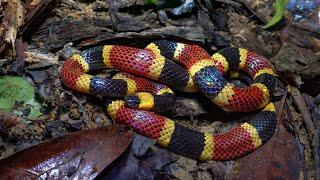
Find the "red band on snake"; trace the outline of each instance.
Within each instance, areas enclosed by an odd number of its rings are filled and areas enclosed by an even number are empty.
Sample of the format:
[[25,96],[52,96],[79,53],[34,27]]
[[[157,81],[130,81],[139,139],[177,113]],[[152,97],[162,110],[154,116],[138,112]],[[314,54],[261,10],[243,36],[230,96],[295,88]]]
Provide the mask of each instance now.
[[[204,160],[228,160],[238,158],[257,149],[273,135],[277,124],[275,108],[272,97],[277,76],[269,66],[266,59],[253,52],[239,48],[229,48],[223,49],[211,56],[198,45],[185,44],[166,40],[160,40],[150,44],[144,49],[113,45],[107,45],[88,49],[79,54],[74,55],[66,61],[61,70],[62,81],[70,88],[85,93],[97,94],[109,97],[125,97],[124,100],[111,101],[106,105],[109,115],[118,123],[129,125],[137,132],[154,139],[161,145],[183,155]],[[200,91],[214,103],[227,111],[248,112],[261,109],[259,113],[244,118],[245,123],[223,134],[204,133],[182,126],[167,118],[145,110],[160,111],[169,110],[174,102],[174,94],[171,89],[189,92],[195,92]],[[253,80],[253,84],[245,88],[238,87],[226,81],[223,76],[230,69],[245,71]],[[104,68],[114,68],[127,73],[120,73],[111,78],[102,78],[86,74],[91,71]],[[161,84],[152,81],[162,82]]]

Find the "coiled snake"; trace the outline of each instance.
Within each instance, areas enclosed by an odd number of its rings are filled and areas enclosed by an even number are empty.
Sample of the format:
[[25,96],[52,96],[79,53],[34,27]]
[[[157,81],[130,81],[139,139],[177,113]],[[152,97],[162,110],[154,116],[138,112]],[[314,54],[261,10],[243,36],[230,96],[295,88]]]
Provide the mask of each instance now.
[[[75,90],[85,93],[97,94],[109,97],[124,97],[124,100],[109,101],[106,105],[107,111],[115,122],[131,126],[135,131],[155,140],[161,145],[175,152],[186,156],[203,160],[228,160],[238,158],[257,149],[273,135],[277,125],[275,108],[272,97],[277,76],[267,63],[266,59],[253,52],[240,48],[225,48],[210,56],[204,49],[197,45],[187,44],[164,40],[159,40],[149,44],[145,49],[114,45],[108,45],[91,48],[74,55],[65,62],[61,70],[61,78],[65,85]],[[188,92],[195,92],[200,91],[214,103],[227,111],[240,112],[249,112],[259,109],[263,109],[258,113],[247,118],[245,123],[222,134],[203,133],[178,124],[168,118],[149,111],[168,111],[174,102],[174,93],[170,88]],[[230,69],[236,69],[246,72],[253,79],[253,83],[245,88],[238,87],[226,81],[223,76]],[[87,72],[104,68],[115,68],[123,71],[110,78],[102,78],[87,74]],[[159,84],[153,81],[162,82]]]

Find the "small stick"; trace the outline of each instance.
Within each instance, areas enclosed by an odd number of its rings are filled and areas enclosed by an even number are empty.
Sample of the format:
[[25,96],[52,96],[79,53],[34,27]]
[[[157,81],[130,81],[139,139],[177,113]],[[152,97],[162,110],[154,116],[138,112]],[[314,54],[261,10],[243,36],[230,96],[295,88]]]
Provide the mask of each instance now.
[[290,85],[291,93],[291,94],[296,105],[298,109],[302,115],[302,118],[306,126],[306,129],[309,135],[310,135],[311,143],[313,154],[315,160],[315,164],[316,170],[315,168],[316,174],[316,179],[318,179],[320,178],[320,174],[318,166],[320,159],[319,161],[319,157],[318,152],[319,154],[318,148],[319,138],[317,134],[317,129],[316,129],[311,117],[310,112],[305,101],[305,100],[297,87],[291,86]]

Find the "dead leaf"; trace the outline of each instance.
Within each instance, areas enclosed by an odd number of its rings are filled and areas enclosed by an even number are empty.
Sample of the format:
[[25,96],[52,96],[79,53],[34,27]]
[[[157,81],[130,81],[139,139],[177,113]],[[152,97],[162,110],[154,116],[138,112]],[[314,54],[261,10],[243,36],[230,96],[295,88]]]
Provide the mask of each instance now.
[[4,131],[5,130],[13,127],[17,124],[22,121],[22,118],[18,117],[15,115],[11,113],[0,111],[0,132]]
[[280,31],[280,38],[283,43],[288,42],[292,43],[300,47],[308,49],[313,49],[315,53],[316,52],[320,50],[320,39],[312,35],[310,32],[299,29],[291,25],[287,26]]
[[273,10],[272,5],[273,1],[253,0],[240,0],[250,11],[262,21],[265,23],[266,23],[271,19],[273,12]]
[[301,29],[312,32],[319,35],[320,33],[320,6],[319,8],[313,11],[311,15],[304,20],[304,21],[296,23],[293,23],[293,25]]
[[276,131],[273,137],[265,144],[260,148],[251,154],[240,159],[235,163],[233,172],[230,179],[299,179],[300,173],[300,158],[299,143],[293,134],[287,131],[287,130],[283,124],[284,118],[282,109],[283,109],[284,99],[281,100],[283,101],[277,104],[277,112],[278,126]]
[[228,14],[229,18],[228,23],[230,29],[230,33],[231,33],[233,38],[232,43],[235,47],[240,47],[248,49],[257,52],[262,55],[268,57],[272,56],[277,52],[278,52],[281,46],[281,44],[277,39],[273,33],[266,31],[259,31],[258,25],[245,16],[234,12],[229,12]]
[[148,138],[138,134],[135,134],[132,144],[127,153],[119,159],[118,163],[114,165],[111,169],[109,169],[97,179],[130,179],[134,180],[137,179],[156,179],[157,175],[162,170],[169,164],[177,160],[173,155],[173,154],[162,148],[157,150],[153,146],[156,142],[155,140]]
[[79,178],[80,179],[93,179],[104,169],[124,152],[131,142],[133,132],[118,126],[119,127],[107,128],[100,128],[80,131],[55,139],[49,140],[19,152],[7,158],[0,161],[0,179],[17,178],[22,177],[28,179],[40,178],[59,179]]
[[5,10],[5,20],[6,18],[8,22],[8,26],[7,30],[5,34],[5,39],[7,42],[12,44],[14,50],[14,43],[17,35],[18,29],[23,23],[24,17],[24,8],[21,1],[19,0],[9,0],[8,3],[8,4]]
[[[310,50],[298,47],[293,44],[285,42],[284,43],[277,55],[272,58],[271,61],[273,61],[275,65],[275,67],[279,72],[288,74],[289,73],[293,74],[295,76],[301,76],[302,78],[309,79],[314,78],[320,75],[320,63],[316,54]],[[297,82],[292,79],[293,80],[288,79],[289,83],[290,82],[292,81],[295,85],[299,87],[301,82]]]

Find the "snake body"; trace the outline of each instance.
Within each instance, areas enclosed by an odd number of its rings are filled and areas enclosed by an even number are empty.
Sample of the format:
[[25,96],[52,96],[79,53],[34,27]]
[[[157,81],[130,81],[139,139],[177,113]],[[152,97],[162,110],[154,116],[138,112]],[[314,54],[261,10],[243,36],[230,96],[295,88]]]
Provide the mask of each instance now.
[[[204,49],[197,45],[187,44],[165,40],[159,40],[149,44],[145,49],[114,45],[108,45],[91,48],[74,55],[65,62],[60,72],[62,81],[70,88],[85,93],[97,94],[110,97],[125,97],[124,100],[116,100],[106,103],[107,112],[115,122],[131,126],[135,131],[155,140],[161,145],[177,153],[190,157],[203,160],[228,160],[238,158],[255,150],[271,138],[277,126],[275,107],[272,98],[275,83],[277,76],[268,64],[266,59],[253,52],[240,48],[225,48],[210,56]],[[174,102],[174,93],[170,88],[187,92],[195,92],[200,91],[214,103],[227,111],[240,112],[250,112],[258,109],[262,109],[259,113],[246,117],[246,122],[222,134],[203,133],[178,124],[168,118],[149,111],[167,111]],[[246,72],[253,79],[253,83],[245,88],[239,88],[226,81],[223,77],[231,68]],[[103,68],[115,68],[126,73],[121,72],[110,78],[102,78],[87,74],[87,72]],[[141,76],[153,80],[152,81],[141,78]],[[153,81],[162,82],[159,84]]]

